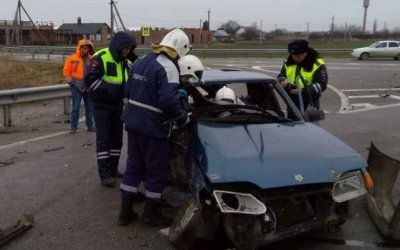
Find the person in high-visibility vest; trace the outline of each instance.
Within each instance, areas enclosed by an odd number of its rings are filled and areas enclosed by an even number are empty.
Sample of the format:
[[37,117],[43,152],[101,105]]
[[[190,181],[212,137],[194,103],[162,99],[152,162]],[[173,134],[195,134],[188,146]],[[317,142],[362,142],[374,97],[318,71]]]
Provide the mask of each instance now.
[[324,61],[316,50],[310,48],[308,42],[305,40],[299,39],[301,40],[294,40],[288,44],[288,50],[290,54],[284,62],[279,75],[277,76],[280,83],[285,89],[298,108],[300,108],[301,104],[299,96],[300,92],[303,100],[303,108],[305,111],[310,104],[318,109],[320,108],[319,99],[321,97],[321,93],[327,88],[328,78],[327,68]]
[[96,147],[98,171],[101,182],[104,186],[113,187],[116,185],[116,178],[121,178],[122,174],[118,172],[118,165],[122,147],[123,129],[123,125],[121,118],[124,103],[122,102],[125,95],[125,86],[132,61],[127,58],[135,59],[134,52],[136,45],[135,39],[131,34],[124,32],[117,32],[111,41],[109,47],[101,50],[95,53],[89,67],[89,70],[85,76],[85,82],[92,100],[94,109],[94,118],[96,125]]

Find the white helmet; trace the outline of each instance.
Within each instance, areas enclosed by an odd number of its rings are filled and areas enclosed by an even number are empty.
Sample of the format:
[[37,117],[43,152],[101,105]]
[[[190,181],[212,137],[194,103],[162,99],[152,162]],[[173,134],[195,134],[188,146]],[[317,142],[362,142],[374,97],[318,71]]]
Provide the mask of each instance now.
[[166,34],[162,40],[159,45],[169,47],[175,50],[179,56],[179,57],[183,57],[191,48],[188,36],[185,33],[185,32],[180,29],[173,29],[173,30]]
[[204,68],[202,63],[199,58],[193,55],[186,55],[181,58],[180,58],[178,62],[180,70],[180,76],[189,75],[193,77],[198,80],[201,80],[202,75]]
[[236,99],[234,91],[232,89],[225,86],[218,90],[214,99],[215,102],[222,104],[236,104]]

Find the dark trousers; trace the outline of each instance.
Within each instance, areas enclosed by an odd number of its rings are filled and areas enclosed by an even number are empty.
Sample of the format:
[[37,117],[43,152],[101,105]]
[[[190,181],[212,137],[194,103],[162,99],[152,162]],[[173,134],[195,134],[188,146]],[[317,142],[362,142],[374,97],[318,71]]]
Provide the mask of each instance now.
[[118,170],[118,165],[121,152],[122,145],[123,129],[123,124],[121,119],[122,111],[122,106],[96,106],[96,103],[94,106],[94,118],[96,125],[96,148],[98,169],[99,175],[101,179],[113,177],[117,174]]
[[152,138],[132,133],[128,133],[128,156],[126,170],[124,174],[123,181],[120,187],[122,197],[137,195],[139,184],[143,181],[145,184],[146,194],[146,198],[158,200],[161,199],[161,194],[168,181],[168,158],[169,144],[167,138]]

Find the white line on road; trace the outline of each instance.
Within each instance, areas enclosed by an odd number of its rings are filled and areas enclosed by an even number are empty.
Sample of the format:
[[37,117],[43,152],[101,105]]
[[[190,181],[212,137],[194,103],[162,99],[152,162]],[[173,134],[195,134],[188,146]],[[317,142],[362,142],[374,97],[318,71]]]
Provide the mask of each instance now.
[[349,99],[357,99],[372,98],[379,98],[383,96],[380,95],[363,95],[359,96],[348,96]]
[[47,135],[34,138],[27,140],[20,141],[13,143],[0,146],[0,150],[17,146],[25,144],[31,142],[37,141],[54,137],[62,135],[69,133],[69,131],[64,131],[62,132],[56,133]]
[[400,88],[374,88],[370,89],[343,89],[340,91],[345,92],[361,92],[366,91],[364,92],[369,91],[391,91],[391,90],[395,91],[399,91],[400,89]]

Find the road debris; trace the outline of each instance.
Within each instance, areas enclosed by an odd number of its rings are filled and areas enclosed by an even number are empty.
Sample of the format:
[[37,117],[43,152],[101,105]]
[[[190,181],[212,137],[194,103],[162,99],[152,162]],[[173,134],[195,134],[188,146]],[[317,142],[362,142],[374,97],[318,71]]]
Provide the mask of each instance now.
[[43,151],[46,152],[50,152],[59,150],[64,149],[64,146],[60,146],[60,147],[47,148]]
[[0,161],[0,167],[3,167],[14,164],[16,159],[17,159],[17,157],[13,157],[9,159],[4,161]]
[[27,214],[23,214],[19,220],[18,220],[17,224],[9,227],[3,230],[0,229],[0,247],[1,247],[11,240],[18,236],[19,235],[23,232],[32,227],[34,223],[34,219],[32,215]]

